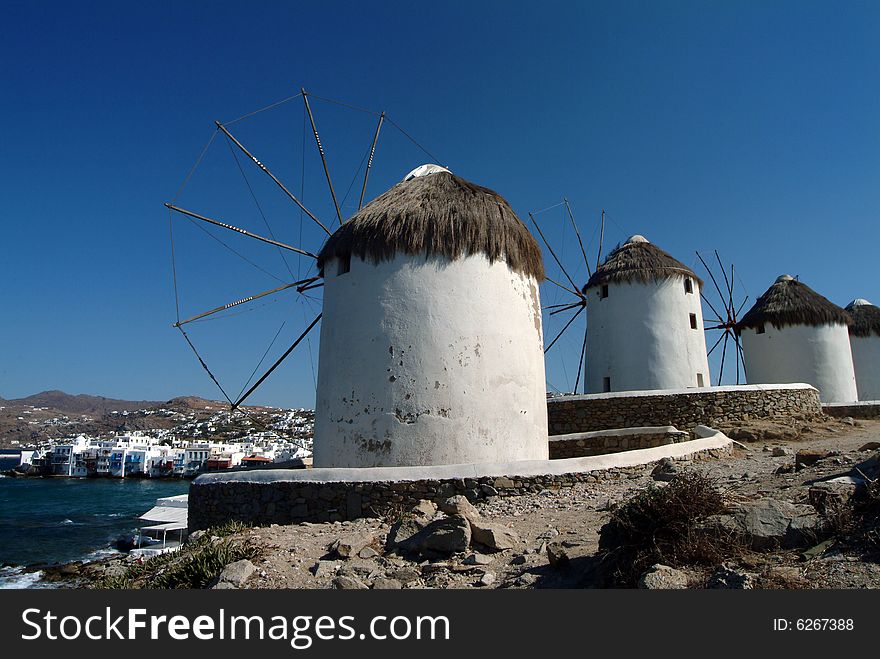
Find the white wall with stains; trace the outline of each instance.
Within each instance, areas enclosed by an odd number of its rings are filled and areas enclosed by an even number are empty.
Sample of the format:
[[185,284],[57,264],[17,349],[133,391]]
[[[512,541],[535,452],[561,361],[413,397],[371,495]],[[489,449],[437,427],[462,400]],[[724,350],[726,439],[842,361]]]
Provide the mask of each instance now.
[[820,391],[820,399],[824,403],[857,401],[858,397],[848,330],[847,326],[840,324],[813,326],[797,325],[778,328],[767,322],[763,327],[764,333],[758,334],[754,328],[744,328],[741,333],[747,380],[751,384],[804,382],[814,386]]
[[483,254],[452,260],[399,254],[392,260],[376,264],[352,256],[350,271],[339,275],[337,260],[325,264],[324,306],[321,333],[314,447],[314,467],[418,466],[548,459],[547,409],[539,289],[535,279],[512,272],[504,262],[490,263]]
[[[608,297],[601,298],[601,286],[593,286],[586,291],[587,303],[586,385],[588,394],[605,392],[605,378],[610,378],[610,391],[680,389],[697,387],[700,373],[703,387],[710,384],[699,284],[692,278],[692,292],[686,292],[684,277],[672,277],[646,283],[638,282],[608,283]],[[696,329],[691,327],[691,313],[695,316]]]

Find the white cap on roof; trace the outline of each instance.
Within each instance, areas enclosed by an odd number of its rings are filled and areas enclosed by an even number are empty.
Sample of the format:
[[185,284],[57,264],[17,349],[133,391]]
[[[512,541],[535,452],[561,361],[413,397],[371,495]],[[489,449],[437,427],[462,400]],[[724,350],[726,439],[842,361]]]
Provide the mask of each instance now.
[[403,180],[404,182],[420,177],[441,172],[452,173],[447,168],[434,164],[423,164],[408,173]]
[[776,283],[787,281],[791,281],[795,279],[791,276],[787,274],[782,274],[784,275],[780,275],[776,280]]
[[647,243],[651,242],[641,235],[637,234],[630,237],[626,242],[626,244],[641,243]]
[[851,307],[867,305],[868,306],[875,306],[870,302],[863,298],[857,298],[850,302],[847,306],[847,308],[851,308]]

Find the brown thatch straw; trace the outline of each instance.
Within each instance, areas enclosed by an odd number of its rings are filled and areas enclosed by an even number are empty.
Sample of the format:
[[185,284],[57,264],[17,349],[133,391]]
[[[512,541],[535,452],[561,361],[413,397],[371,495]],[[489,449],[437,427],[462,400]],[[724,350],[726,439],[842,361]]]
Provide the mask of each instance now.
[[862,302],[857,304],[855,301],[846,307],[853,320],[852,324],[849,328],[850,335],[864,338],[873,335],[880,336],[880,308],[872,304]]
[[853,321],[848,313],[801,282],[783,275],[757,300],[755,304],[742,318],[736,327],[737,332],[744,328],[755,328],[764,324],[770,324],[778,328],[795,325],[819,326],[837,324],[850,325]]
[[611,282],[617,283],[634,281],[644,283],[675,277],[689,277],[695,280],[702,289],[703,281],[689,268],[660,248],[648,241],[636,241],[632,239],[614,249],[608,256],[605,261],[590,278],[584,289]]
[[318,267],[322,270],[326,261],[351,255],[375,262],[392,259],[398,253],[440,256],[452,260],[483,253],[491,262],[504,261],[514,271],[543,280],[544,270],[541,251],[535,239],[507,202],[494,191],[472,183],[450,173],[440,172],[414,178],[398,184],[368,204],[330,236],[318,256]]

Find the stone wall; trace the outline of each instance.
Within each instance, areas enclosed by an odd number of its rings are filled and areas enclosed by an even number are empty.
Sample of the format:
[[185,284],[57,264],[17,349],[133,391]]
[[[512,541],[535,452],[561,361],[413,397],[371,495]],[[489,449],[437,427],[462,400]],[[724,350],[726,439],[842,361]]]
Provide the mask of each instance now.
[[880,401],[867,401],[863,402],[826,404],[822,410],[827,415],[839,418],[847,417],[851,417],[855,419],[869,419],[880,418]]
[[[455,494],[462,494],[472,501],[498,496],[504,497],[572,487],[577,482],[597,482],[609,479],[636,477],[650,472],[657,460],[644,463],[570,473],[554,473],[539,475],[424,479],[404,481],[353,481],[265,480],[243,477],[223,480],[201,477],[192,482],[189,493],[189,531],[208,528],[233,520],[258,525],[351,520],[362,517],[379,517],[404,511],[423,498],[439,502]],[[712,447],[691,452],[679,451],[670,456],[673,460],[689,460],[725,457],[730,454],[732,443],[724,437],[725,442],[716,442]]]
[[662,427],[628,428],[621,430],[613,430],[557,435],[549,437],[549,451],[550,459],[563,459],[613,453],[655,447],[688,440],[690,435],[671,426]]
[[557,397],[548,400],[548,426],[551,435],[630,427],[671,425],[688,432],[698,425],[727,426],[744,421],[767,418],[815,417],[823,415],[817,389],[805,384],[784,385],[749,385],[666,391],[621,392]]

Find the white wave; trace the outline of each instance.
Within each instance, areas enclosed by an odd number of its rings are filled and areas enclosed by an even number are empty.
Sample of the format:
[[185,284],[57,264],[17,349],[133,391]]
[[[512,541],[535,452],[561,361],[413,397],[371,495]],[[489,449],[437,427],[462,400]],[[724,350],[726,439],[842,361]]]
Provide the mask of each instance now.
[[42,586],[38,585],[42,576],[42,571],[30,572],[24,572],[24,568],[19,567],[13,568],[0,568],[0,589],[16,589],[37,588]]

